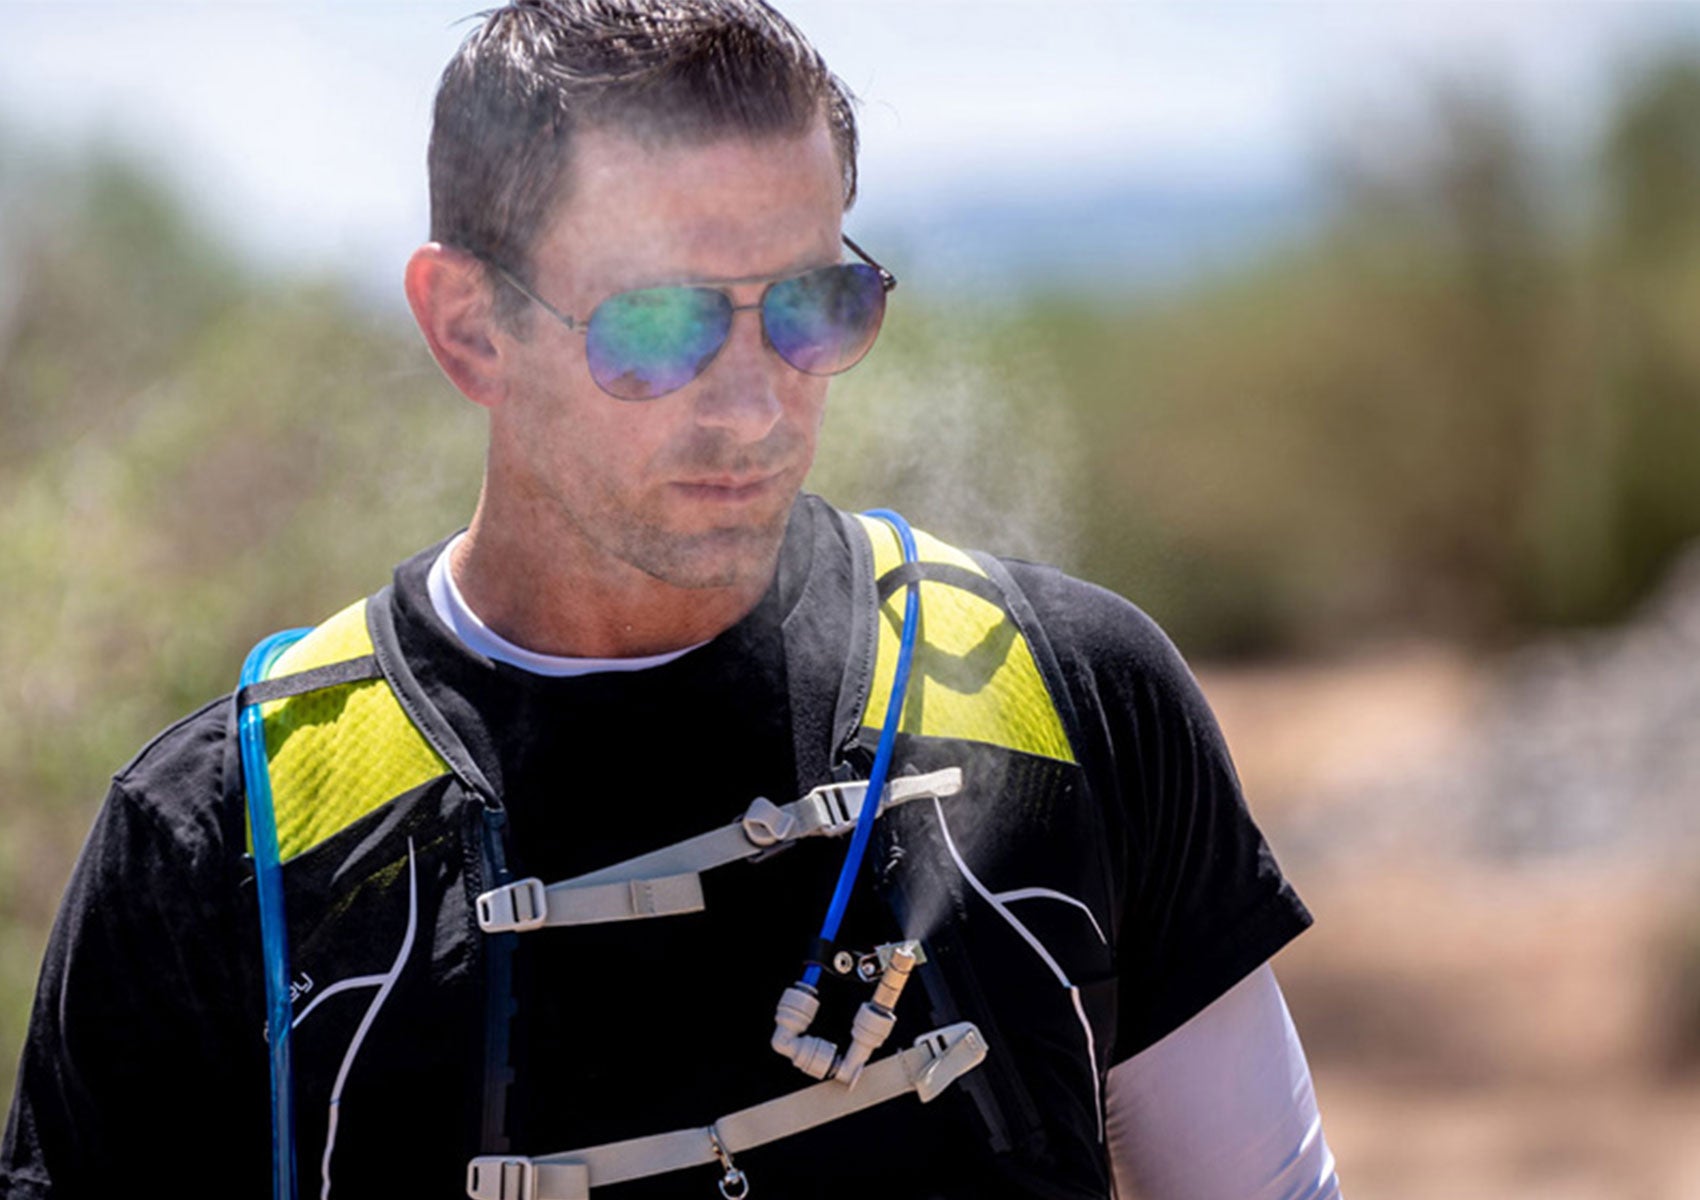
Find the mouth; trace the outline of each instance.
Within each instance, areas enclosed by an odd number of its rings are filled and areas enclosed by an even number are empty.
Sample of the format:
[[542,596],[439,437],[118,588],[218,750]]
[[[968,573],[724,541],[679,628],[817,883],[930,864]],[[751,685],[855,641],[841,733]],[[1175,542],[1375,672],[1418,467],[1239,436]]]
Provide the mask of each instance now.
[[777,471],[770,474],[755,476],[714,476],[696,480],[677,481],[672,485],[674,489],[692,500],[716,504],[737,504],[765,498],[777,490],[785,476],[785,472]]

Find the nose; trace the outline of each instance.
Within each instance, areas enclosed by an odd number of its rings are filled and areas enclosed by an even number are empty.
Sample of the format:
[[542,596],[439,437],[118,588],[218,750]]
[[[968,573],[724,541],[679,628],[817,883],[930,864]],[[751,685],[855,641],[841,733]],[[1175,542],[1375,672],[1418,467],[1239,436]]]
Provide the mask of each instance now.
[[740,442],[759,442],[775,428],[783,413],[782,389],[785,374],[792,369],[765,343],[758,306],[737,307],[727,342],[703,378],[696,405],[697,422],[701,425],[725,429]]

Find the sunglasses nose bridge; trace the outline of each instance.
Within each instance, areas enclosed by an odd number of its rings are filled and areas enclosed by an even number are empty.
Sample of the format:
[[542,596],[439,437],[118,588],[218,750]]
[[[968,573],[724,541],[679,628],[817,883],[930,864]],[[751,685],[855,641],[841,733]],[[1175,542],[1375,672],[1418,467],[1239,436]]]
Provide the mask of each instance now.
[[763,340],[766,341],[765,320],[761,315],[763,308],[763,299],[749,304],[729,304],[729,319],[728,340],[735,335],[737,318],[739,314],[753,312],[758,314],[757,320],[761,323]]
[[758,335],[765,352],[772,353],[771,344],[768,335],[764,306],[766,298],[765,294],[752,303],[744,304],[731,303],[731,297],[727,295],[727,324],[726,335],[720,352],[724,353],[728,345],[738,337],[738,316],[744,313],[755,313],[758,327]]

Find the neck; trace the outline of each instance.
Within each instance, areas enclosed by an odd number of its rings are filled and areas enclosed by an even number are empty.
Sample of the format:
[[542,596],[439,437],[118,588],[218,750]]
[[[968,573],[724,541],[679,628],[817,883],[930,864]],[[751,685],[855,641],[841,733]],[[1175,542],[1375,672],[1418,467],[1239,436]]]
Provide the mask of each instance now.
[[513,644],[543,654],[575,657],[618,658],[654,655],[699,644],[724,632],[754,609],[770,583],[777,563],[761,577],[722,587],[680,588],[596,550],[578,530],[550,529],[550,523],[503,510],[486,487],[466,535],[457,546],[448,566],[465,601],[488,627]]

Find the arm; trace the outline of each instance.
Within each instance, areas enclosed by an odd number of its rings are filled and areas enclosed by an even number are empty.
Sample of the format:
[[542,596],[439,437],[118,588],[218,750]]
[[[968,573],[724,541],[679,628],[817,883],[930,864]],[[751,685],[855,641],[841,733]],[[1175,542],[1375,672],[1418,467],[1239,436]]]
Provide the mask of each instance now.
[[1340,1194],[1333,1157],[1326,1143],[1304,1054],[1271,968],[1265,963],[1177,1030],[1109,1071],[1107,1097],[1107,1137],[1117,1194],[1126,1200],[1337,1200]]
[[256,969],[235,936],[233,867],[203,821],[207,809],[159,796],[205,795],[206,783],[179,758],[151,777],[116,781],[78,860],[47,947],[0,1158],[0,1194],[33,1200],[115,1194],[133,1190],[138,1163],[161,1163],[183,1153],[177,1186],[183,1196],[259,1194],[266,1157],[264,1045],[252,1007],[241,1000],[241,974]]
[[1203,693],[1176,648],[1151,619],[1124,599],[1049,569],[1019,564],[1011,569],[1033,603],[1103,740],[1108,845],[1123,884],[1114,931],[1118,991],[1117,1026],[1106,1095],[1106,1132],[1114,1178],[1123,1200],[1313,1200],[1337,1195],[1332,1160],[1322,1139],[1307,1066],[1267,961],[1310,924],[1310,915],[1287,882],[1249,811],[1224,738]]

